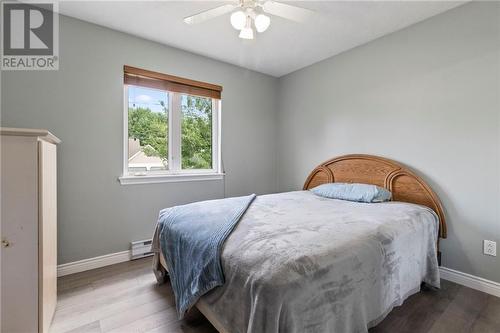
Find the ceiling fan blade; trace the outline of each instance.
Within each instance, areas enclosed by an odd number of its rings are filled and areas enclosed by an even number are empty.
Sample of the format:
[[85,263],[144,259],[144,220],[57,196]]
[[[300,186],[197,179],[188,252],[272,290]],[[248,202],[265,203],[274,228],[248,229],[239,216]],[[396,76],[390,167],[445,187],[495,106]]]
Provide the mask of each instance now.
[[233,10],[239,6],[232,4],[228,4],[207,10],[191,16],[184,18],[184,22],[188,24],[196,24],[201,23],[205,21],[225,14],[232,11]]
[[276,16],[291,20],[297,22],[302,22],[304,21],[314,14],[314,11],[307,9],[294,6],[278,2],[272,1],[266,1],[262,6],[263,10],[267,13]]

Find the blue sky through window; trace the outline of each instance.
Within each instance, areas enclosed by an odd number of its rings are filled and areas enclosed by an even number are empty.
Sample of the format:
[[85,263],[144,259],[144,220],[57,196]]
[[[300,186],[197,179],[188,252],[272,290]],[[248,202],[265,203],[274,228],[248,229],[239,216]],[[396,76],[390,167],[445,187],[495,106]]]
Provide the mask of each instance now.
[[128,100],[129,108],[149,108],[152,112],[163,113],[164,110],[160,102],[163,102],[168,109],[168,94],[164,91],[136,86],[130,85],[128,91]]

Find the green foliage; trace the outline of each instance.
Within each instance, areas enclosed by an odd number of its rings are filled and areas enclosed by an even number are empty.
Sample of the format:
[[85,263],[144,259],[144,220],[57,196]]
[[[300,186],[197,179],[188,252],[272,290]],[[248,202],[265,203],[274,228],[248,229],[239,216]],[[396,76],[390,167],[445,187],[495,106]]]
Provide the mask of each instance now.
[[[182,98],[182,119],[181,126],[182,138],[181,136],[182,166],[183,169],[212,169],[212,102],[210,98],[206,98],[184,95]],[[165,105],[160,101],[165,111],[164,113],[153,112],[148,108],[129,108],[128,117],[128,127],[129,137],[138,139],[142,148],[144,153],[148,156],[157,156],[166,162],[168,159],[168,119]]]
[[189,96],[184,96],[182,106],[182,169],[212,169],[212,101],[208,98]]
[[[153,112],[148,108],[129,108],[128,115],[128,130],[129,138],[139,139],[140,145],[147,156],[157,156],[166,161],[168,158],[168,134],[168,119],[166,113],[159,113]],[[145,147],[149,145],[151,147]]]

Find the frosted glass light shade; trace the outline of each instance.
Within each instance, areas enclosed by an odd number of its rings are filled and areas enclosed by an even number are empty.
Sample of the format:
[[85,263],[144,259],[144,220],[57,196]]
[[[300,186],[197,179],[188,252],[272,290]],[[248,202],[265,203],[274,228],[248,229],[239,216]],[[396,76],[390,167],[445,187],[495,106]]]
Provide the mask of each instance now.
[[231,14],[230,19],[231,25],[237,30],[241,30],[245,27],[246,21],[246,16],[244,12],[240,10],[241,11],[237,11]]
[[249,16],[246,17],[246,22],[244,27],[241,31],[239,35],[240,38],[245,39],[254,39],[254,31],[252,25],[252,18]]
[[242,29],[239,35],[239,38],[246,39],[254,39],[254,32],[252,28],[250,27],[248,28],[246,27]]
[[257,32],[261,33],[268,29],[268,28],[270,24],[270,17],[267,16],[263,14],[260,14],[255,17],[255,21],[254,22]]

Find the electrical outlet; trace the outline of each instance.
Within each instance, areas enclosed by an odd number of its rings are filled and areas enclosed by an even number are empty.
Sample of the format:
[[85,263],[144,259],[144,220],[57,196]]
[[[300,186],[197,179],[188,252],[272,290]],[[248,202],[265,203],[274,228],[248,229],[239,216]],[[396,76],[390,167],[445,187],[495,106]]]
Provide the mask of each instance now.
[[484,240],[483,247],[483,252],[485,255],[496,256],[496,242],[494,241],[488,240]]

